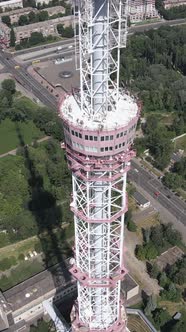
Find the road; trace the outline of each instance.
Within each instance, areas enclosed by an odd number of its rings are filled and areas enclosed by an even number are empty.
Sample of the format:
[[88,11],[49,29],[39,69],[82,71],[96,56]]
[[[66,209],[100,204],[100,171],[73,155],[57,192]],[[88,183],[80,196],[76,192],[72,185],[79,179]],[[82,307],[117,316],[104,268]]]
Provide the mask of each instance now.
[[8,58],[7,58],[5,54],[0,50],[0,62],[7,68],[7,72],[9,72],[13,75],[17,82],[21,84],[25,88],[29,91],[30,91],[42,102],[48,107],[53,109],[57,109],[57,102],[55,97],[48,93],[48,91],[36,80],[28,73],[26,71],[22,66],[19,70],[15,69],[15,67],[17,63],[12,57]]
[[52,48],[55,47],[56,47],[56,48],[60,46],[66,45],[70,44],[69,45],[73,43],[74,45],[74,38],[69,38],[71,39],[67,38],[69,39],[64,39],[57,42],[52,43],[43,45],[41,46],[37,46],[30,48],[22,50],[16,51],[15,50],[14,55],[16,55],[16,56],[24,54],[33,52],[38,51],[39,51]]
[[161,27],[162,26],[173,26],[186,24],[186,19],[175,19],[177,20],[172,20],[168,21],[162,20],[158,22],[154,22],[154,23],[140,25],[132,26],[129,29],[129,35],[134,33],[137,32],[142,32],[147,31],[151,29],[157,29]]
[[[128,34],[131,35],[136,32],[143,32],[152,29],[157,29],[162,26],[170,26],[186,24],[186,19],[178,19],[169,21],[162,20],[158,22],[151,23],[140,25],[134,25],[129,28]],[[57,42],[52,43],[43,45],[41,46],[36,46],[28,49],[17,51],[14,52],[14,56],[17,56],[33,52],[40,51],[46,51],[46,49],[50,49],[56,47],[56,48],[60,46],[65,47],[72,45],[74,45],[74,38],[69,38],[71,39],[64,39]]]
[[150,174],[148,170],[145,169],[141,166],[134,159],[131,163],[132,168],[131,169],[128,174],[128,177],[130,181],[134,182],[140,187],[141,187],[154,198],[157,197],[153,194],[157,191],[161,194],[156,198],[162,206],[168,210],[174,217],[184,225],[186,225],[186,203],[178,197],[162,184],[160,180],[157,179],[154,175]]

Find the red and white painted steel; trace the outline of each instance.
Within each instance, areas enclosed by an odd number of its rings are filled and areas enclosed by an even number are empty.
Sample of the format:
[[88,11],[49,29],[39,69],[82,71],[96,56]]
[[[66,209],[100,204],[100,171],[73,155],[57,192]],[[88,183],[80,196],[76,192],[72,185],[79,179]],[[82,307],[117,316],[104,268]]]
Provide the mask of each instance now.
[[61,146],[66,148],[68,163],[72,173],[72,180],[73,190],[71,206],[74,215],[75,233],[75,258],[72,262],[71,272],[78,280],[78,298],[74,310],[74,317],[72,321],[72,327],[74,331],[89,331],[93,332],[100,331],[127,331],[126,324],[126,317],[123,303],[120,297],[121,280],[125,277],[126,271],[124,264],[124,215],[128,208],[126,189],[126,178],[130,165],[130,160],[135,154],[131,148],[135,134],[135,130],[140,110],[140,105],[130,94],[119,87],[120,48],[126,45],[127,24],[127,0],[80,0],[75,2],[75,16],[79,18],[79,36],[77,40],[80,55],[77,61],[80,71],[80,90],[66,96],[60,103],[59,113],[63,120],[64,127],[65,141]]

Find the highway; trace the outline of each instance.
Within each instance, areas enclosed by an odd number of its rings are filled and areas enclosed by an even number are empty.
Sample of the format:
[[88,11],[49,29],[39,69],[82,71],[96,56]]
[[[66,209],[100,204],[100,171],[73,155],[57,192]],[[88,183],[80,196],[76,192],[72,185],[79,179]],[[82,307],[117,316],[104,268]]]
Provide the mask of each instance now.
[[69,38],[71,39],[67,38],[69,39],[64,39],[57,42],[52,43],[39,46],[37,46],[30,48],[26,49],[13,52],[16,56],[28,53],[44,50],[49,49],[54,47],[58,48],[57,47],[73,44],[71,43],[74,43],[74,38]]
[[5,54],[0,50],[0,62],[7,68],[7,72],[10,72],[16,80],[19,83],[25,88],[29,91],[30,91],[42,102],[47,106],[52,109],[56,110],[57,106],[57,102],[55,97],[48,93],[46,89],[42,87],[40,83],[36,80],[28,73],[27,73],[23,67],[20,67],[18,71],[15,67],[18,63],[12,58],[7,58]]
[[134,33],[137,32],[142,32],[147,31],[151,29],[157,29],[161,27],[162,26],[174,26],[186,24],[186,19],[177,19],[175,20],[169,20],[171,21],[161,20],[161,21],[148,24],[138,25],[131,26],[129,29],[129,35]]
[[[136,32],[142,32],[147,31],[151,29],[157,29],[162,26],[174,26],[179,25],[186,24],[186,19],[177,19],[175,20],[168,21],[162,20],[157,22],[139,25],[135,25],[131,26],[128,30],[128,34],[129,36],[135,33]],[[74,45],[74,38],[69,38],[71,39],[64,39],[57,42],[52,43],[39,46],[36,46],[28,49],[17,51],[14,52],[14,56],[22,55],[25,54],[38,51],[46,51],[46,49],[50,49],[56,47],[56,48],[60,46],[66,46]]]
[[[185,225],[186,225],[186,203],[177,196],[166,187],[162,184],[161,180],[157,179],[158,178],[154,175],[150,174],[148,170],[147,170],[141,166],[134,159],[131,163],[132,168],[131,169],[128,174],[128,179],[133,182],[135,182],[138,186],[142,188],[154,198],[156,198],[162,206],[168,210],[174,217]],[[154,192],[159,192],[160,194],[157,198],[155,195]]]

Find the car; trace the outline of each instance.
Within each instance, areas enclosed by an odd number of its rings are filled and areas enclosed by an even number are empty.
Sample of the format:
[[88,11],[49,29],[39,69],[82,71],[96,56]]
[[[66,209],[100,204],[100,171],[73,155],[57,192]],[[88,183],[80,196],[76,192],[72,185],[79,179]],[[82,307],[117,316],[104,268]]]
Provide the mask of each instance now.
[[166,196],[168,197],[166,198],[171,199],[171,196],[169,195]]
[[160,192],[156,191],[155,190],[154,194],[157,198],[160,194]]

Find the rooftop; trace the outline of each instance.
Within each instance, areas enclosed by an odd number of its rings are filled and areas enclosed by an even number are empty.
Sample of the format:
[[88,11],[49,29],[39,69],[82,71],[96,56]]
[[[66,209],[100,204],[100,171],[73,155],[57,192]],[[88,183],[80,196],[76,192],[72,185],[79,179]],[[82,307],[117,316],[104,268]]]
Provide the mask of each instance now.
[[41,296],[43,296],[53,290],[58,289],[72,283],[73,279],[71,275],[65,267],[61,265],[57,264],[57,265],[34,276],[19,284],[4,292],[3,294],[6,300],[11,305],[13,312],[28,304]]
[[16,32],[21,32],[31,30],[33,30],[39,27],[47,27],[51,25],[59,23],[63,23],[67,22],[72,21],[73,17],[71,16],[66,16],[62,17],[59,17],[55,19],[52,19],[45,21],[33,23],[28,25],[15,27],[14,30]]
[[17,3],[20,7],[20,2],[22,2],[22,0],[10,0],[6,1],[2,1],[0,2],[0,6],[5,6],[5,8],[7,4],[7,7],[12,4],[13,4],[13,5]]
[[118,109],[114,111],[108,111],[105,117],[100,117],[100,121],[92,121],[88,114],[81,110],[80,105],[76,101],[73,95],[68,96],[64,101],[60,109],[60,112],[63,117],[73,125],[77,125],[77,124],[81,123],[82,129],[100,130],[100,125],[102,125],[102,130],[111,130],[128,125],[130,121],[136,117],[138,113],[138,107],[136,102],[134,98],[123,92],[119,94]]
[[128,274],[126,274],[124,279],[121,283],[121,287],[122,291],[124,291],[126,293],[133,289],[137,286],[138,286],[138,285],[134,279]]
[[149,202],[142,194],[136,191],[137,192],[134,192],[133,196],[137,202],[141,205],[143,205]]
[[11,16],[16,14],[27,13],[31,11],[37,11],[37,9],[35,8],[30,7],[26,7],[26,8],[13,9],[13,10],[1,13],[0,12],[0,17],[5,16]]
[[157,256],[156,262],[158,266],[161,270],[163,270],[165,269],[167,265],[172,265],[179,260],[184,256],[184,253],[179,247],[175,246],[162,253],[158,258]]

